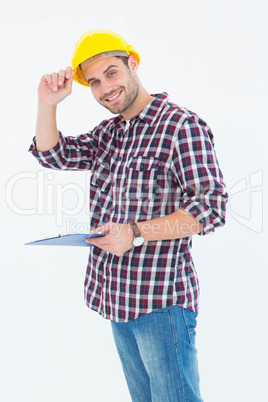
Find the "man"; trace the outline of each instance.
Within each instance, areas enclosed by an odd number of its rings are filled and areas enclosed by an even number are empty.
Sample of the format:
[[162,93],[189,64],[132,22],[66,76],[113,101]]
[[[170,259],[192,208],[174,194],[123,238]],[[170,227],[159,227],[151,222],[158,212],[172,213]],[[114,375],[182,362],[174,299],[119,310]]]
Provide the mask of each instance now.
[[[195,342],[195,334],[199,289],[197,276],[190,252],[193,234],[206,235],[225,223],[225,207],[227,195],[215,153],[213,135],[206,123],[195,114],[170,102],[166,93],[151,95],[143,88],[137,73],[140,58],[136,50],[117,34],[110,31],[95,30],[86,32],[78,41],[73,54],[73,71],[70,66],[58,73],[47,74],[42,77],[38,90],[39,102],[36,137],[29,149],[44,167],[60,169],[78,169],[91,171],[90,193],[90,221],[91,233],[103,232],[106,236],[88,240],[96,246],[89,249],[89,259],[85,281],[85,299],[88,306],[111,321],[115,341],[131,396],[133,401],[201,401]],[[98,102],[117,116],[102,122],[89,133],[75,137],[63,137],[56,127],[56,106],[71,93],[73,77],[78,83],[90,87],[93,95]]]

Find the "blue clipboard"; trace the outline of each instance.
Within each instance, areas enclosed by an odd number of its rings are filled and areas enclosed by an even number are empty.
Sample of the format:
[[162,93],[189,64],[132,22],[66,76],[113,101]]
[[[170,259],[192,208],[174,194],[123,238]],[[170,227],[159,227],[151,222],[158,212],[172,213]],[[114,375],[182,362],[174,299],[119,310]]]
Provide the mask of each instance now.
[[60,235],[56,237],[48,238],[30,242],[26,243],[25,244],[25,245],[52,246],[80,246],[87,247],[94,246],[94,245],[85,241],[86,239],[96,237],[102,237],[106,235],[104,234],[68,234],[66,235]]

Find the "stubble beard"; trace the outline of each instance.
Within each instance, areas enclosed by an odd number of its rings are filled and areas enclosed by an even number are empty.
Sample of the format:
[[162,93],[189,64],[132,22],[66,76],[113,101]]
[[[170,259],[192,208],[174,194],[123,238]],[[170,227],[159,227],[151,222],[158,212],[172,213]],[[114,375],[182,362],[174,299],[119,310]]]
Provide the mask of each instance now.
[[100,100],[99,103],[107,109],[113,114],[120,114],[126,111],[131,105],[134,102],[138,95],[139,91],[139,87],[138,83],[134,78],[131,73],[130,71],[129,73],[129,79],[125,87],[120,87],[118,91],[122,90],[125,94],[125,98],[124,103],[122,106],[118,105],[115,104],[110,106],[106,103],[102,103]]

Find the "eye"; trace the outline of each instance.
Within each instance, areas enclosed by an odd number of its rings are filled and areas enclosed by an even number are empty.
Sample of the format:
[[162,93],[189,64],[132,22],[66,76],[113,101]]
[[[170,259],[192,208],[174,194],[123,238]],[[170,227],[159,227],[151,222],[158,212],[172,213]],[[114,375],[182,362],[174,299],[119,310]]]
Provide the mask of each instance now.
[[109,78],[110,77],[116,74],[116,71],[110,71],[108,74]]
[[95,80],[91,82],[90,85],[91,87],[95,86],[100,82],[97,80]]

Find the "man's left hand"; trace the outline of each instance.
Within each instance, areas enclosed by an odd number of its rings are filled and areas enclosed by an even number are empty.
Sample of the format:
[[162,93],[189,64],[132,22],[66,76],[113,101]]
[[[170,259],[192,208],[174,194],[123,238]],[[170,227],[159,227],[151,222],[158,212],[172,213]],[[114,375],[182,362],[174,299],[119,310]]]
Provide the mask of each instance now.
[[106,251],[107,252],[112,253],[119,257],[123,255],[126,251],[130,250],[133,246],[132,244],[134,236],[132,228],[126,224],[121,224],[112,222],[108,222],[108,223],[93,230],[88,233],[93,234],[103,234],[107,232],[109,233],[103,237],[90,238],[86,239],[86,242],[93,244],[98,247]]

